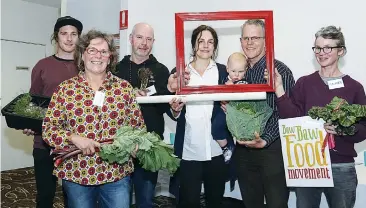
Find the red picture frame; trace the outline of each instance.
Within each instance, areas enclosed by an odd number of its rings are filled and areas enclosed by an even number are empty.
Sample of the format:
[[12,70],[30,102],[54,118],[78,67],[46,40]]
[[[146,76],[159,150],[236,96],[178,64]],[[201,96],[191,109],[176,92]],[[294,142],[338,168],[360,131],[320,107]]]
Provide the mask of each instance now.
[[[188,13],[175,13],[175,20],[176,44],[176,65],[177,73],[179,77],[177,94],[189,94],[212,93],[227,93],[250,92],[274,92],[274,82],[273,78],[274,72],[274,40],[273,17],[273,11],[222,11],[220,12],[210,12]],[[247,20],[249,19],[264,19],[265,23],[265,36],[266,58],[266,63],[269,76],[268,84],[253,84],[225,85],[203,86],[185,86],[183,79],[183,74],[185,69],[184,40],[184,21],[201,21],[234,20]]]

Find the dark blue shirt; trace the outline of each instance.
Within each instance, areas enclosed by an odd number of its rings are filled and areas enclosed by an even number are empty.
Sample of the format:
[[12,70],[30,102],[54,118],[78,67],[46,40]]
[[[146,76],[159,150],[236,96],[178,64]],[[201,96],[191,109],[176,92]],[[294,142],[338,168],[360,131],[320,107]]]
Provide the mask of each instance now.
[[[279,115],[276,103],[277,98],[274,92],[268,92],[266,100],[269,106],[273,109],[273,113],[267,123],[263,133],[260,137],[267,142],[267,147],[276,140],[280,138],[279,127],[278,123]],[[264,74],[266,67],[266,58],[264,55],[260,60],[251,67],[249,67],[244,77],[249,83],[254,84],[266,84],[268,81],[264,78]],[[293,75],[290,69],[282,62],[275,59],[274,64],[282,78],[283,82],[283,86],[286,93],[289,93],[295,83]]]

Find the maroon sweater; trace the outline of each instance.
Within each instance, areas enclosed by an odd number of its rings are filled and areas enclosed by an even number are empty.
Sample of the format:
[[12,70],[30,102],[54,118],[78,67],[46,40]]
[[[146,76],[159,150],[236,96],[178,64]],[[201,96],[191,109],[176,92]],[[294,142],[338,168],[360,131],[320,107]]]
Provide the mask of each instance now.
[[[296,83],[292,91],[290,99],[286,94],[277,99],[277,103],[279,114],[281,118],[288,118],[306,116],[309,109],[315,106],[320,106],[322,107],[329,103],[336,96],[345,99],[350,104],[359,104],[366,105],[366,98],[363,86],[358,82],[347,75],[343,77],[344,87],[330,90],[326,84],[325,84],[317,71],[307,76],[301,77]],[[354,162],[354,158],[357,154],[354,148],[354,144],[362,141],[366,139],[366,120],[361,120],[356,126],[357,131],[355,135],[351,136],[335,136],[335,142],[336,146],[334,151],[330,151],[330,155],[332,163],[343,163]]]
[[[54,91],[59,84],[64,81],[77,75],[78,71],[75,65],[73,60],[69,60],[61,59],[55,56],[50,56],[40,60],[34,67],[32,71],[31,78],[31,84],[30,93],[32,94],[44,96],[51,97]],[[34,148],[38,148],[45,149],[47,146],[40,135],[35,135],[34,140]]]

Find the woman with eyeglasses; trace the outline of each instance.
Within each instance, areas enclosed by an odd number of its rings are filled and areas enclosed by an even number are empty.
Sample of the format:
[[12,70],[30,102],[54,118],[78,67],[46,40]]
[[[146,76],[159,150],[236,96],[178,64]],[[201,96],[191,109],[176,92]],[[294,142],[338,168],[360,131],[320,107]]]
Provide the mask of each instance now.
[[[286,118],[306,116],[309,109],[315,106],[326,106],[336,96],[344,99],[350,104],[366,104],[366,98],[363,86],[358,82],[347,75],[340,71],[338,62],[346,53],[345,39],[340,29],[333,26],[328,26],[320,29],[315,35],[315,40],[313,49],[317,61],[320,66],[320,70],[306,76],[301,77],[296,83],[289,98],[283,89],[281,76],[276,71],[276,90],[278,110],[281,118]],[[321,196],[324,193],[330,208],[350,208],[354,207],[356,196],[357,178],[354,161],[357,154],[354,148],[354,144],[366,140],[366,121],[362,120],[356,124],[356,134],[352,136],[336,135],[335,126],[328,124],[323,125],[327,133],[334,134],[335,142],[335,148],[330,150],[330,154],[334,183],[334,187],[329,188],[313,187],[300,187],[295,189],[297,198],[297,208],[315,208],[320,206]]]
[[130,194],[131,188],[130,175],[133,171],[132,158],[124,164],[110,164],[100,158],[97,150],[103,142],[111,140],[116,133],[119,126],[128,125],[138,129],[145,126],[131,86],[128,82],[111,74],[117,62],[117,51],[112,37],[99,31],[92,30],[80,37],[76,47],[75,61],[79,70],[78,75],[61,83],[55,91],[50,102],[43,124],[43,140],[52,147],[52,151],[74,147],[82,150],[82,154],[76,155],[67,159],[54,169],[54,174],[60,178],[68,196],[68,208],[88,208],[95,207],[97,201],[100,207],[121,208],[130,208]]

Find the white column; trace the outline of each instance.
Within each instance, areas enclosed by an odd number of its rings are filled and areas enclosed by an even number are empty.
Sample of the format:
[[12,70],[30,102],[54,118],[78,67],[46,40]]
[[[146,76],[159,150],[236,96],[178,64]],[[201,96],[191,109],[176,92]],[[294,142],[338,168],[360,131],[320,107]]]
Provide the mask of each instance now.
[[66,16],[67,12],[67,6],[68,0],[61,0],[60,16],[61,17]]
[[[133,25],[132,25],[128,23],[128,27],[127,29],[119,30],[120,38],[120,59],[122,60],[124,56],[129,54],[129,46],[130,48],[129,39],[129,34],[128,32]],[[121,5],[120,10],[128,10],[128,0],[121,0]],[[130,22],[130,18],[128,18],[128,22]],[[118,21],[120,21],[120,18],[118,18]]]

